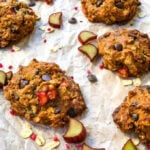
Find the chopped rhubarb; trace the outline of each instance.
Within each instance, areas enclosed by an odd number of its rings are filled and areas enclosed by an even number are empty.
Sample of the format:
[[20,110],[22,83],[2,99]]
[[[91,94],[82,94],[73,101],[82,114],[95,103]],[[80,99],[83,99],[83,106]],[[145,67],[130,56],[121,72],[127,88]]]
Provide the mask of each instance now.
[[38,99],[39,97],[39,104],[40,106],[44,106],[48,101],[48,97],[46,92],[43,92],[41,91],[37,93]]

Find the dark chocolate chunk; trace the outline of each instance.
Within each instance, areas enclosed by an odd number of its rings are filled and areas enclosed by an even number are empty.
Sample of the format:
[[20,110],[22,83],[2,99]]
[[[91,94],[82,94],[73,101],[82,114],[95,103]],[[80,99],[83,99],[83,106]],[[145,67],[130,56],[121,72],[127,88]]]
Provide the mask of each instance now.
[[76,117],[77,115],[74,109],[74,108],[71,107],[67,112],[67,116],[68,115],[71,117]]
[[61,107],[60,106],[56,106],[55,109],[55,114],[57,114],[61,112]]
[[42,80],[47,81],[51,80],[51,79],[50,75],[49,75],[45,74],[47,75],[42,75]]
[[104,0],[97,0],[96,7],[98,7],[102,5],[103,1]]
[[15,13],[19,10],[19,6],[13,6],[12,5],[11,10]]
[[115,5],[116,7],[122,9],[124,8],[124,4],[120,1],[117,2],[116,0]]
[[131,114],[132,119],[135,121],[137,121],[139,119],[139,115],[135,113]]
[[118,51],[122,51],[123,47],[122,44],[118,43],[114,44],[114,49]]
[[23,78],[20,82],[20,88],[24,88],[25,86],[29,84],[29,81],[24,79]]
[[76,24],[77,22],[76,18],[73,17],[71,18],[67,21],[71,24]]
[[96,82],[97,82],[97,77],[93,74],[89,74],[87,77],[89,81],[93,83]]
[[135,107],[139,104],[138,103],[137,101],[133,102],[132,102],[130,106]]

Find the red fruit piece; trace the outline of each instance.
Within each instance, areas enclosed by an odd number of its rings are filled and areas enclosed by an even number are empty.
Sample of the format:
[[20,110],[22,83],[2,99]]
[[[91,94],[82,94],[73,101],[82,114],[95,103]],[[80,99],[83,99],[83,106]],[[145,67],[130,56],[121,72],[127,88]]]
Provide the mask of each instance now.
[[49,21],[48,21],[50,26],[54,27],[55,28],[60,28],[62,23],[62,12],[56,12],[58,13],[54,13],[49,16]]
[[33,133],[30,137],[33,141],[35,141],[37,136],[37,135]]
[[125,66],[122,67],[122,68],[116,71],[119,76],[123,78],[128,78],[129,76],[128,68]]
[[94,33],[89,31],[84,31],[80,32],[78,36],[78,40],[79,40],[81,44],[86,44],[96,39],[97,37],[98,36]]
[[39,99],[39,104],[40,106],[44,106],[47,102],[48,101],[48,97],[46,93],[47,92],[43,92],[41,91],[37,93],[37,95]]
[[57,93],[56,89],[51,89],[53,90],[48,91],[47,95],[50,100],[55,100],[57,95]]
[[84,53],[92,62],[94,60],[98,53],[97,47],[92,44],[86,44],[84,45],[83,45],[78,48],[80,52]]
[[63,137],[66,142],[69,143],[78,143],[83,142],[86,137],[86,130],[83,124],[79,121],[75,119],[71,118],[70,117],[68,129],[66,131]]

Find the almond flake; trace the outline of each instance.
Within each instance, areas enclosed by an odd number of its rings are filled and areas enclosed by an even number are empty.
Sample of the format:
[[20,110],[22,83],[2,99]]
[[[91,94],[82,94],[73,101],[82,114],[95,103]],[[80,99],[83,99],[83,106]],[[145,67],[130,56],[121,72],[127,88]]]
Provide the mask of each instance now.
[[23,138],[27,138],[31,136],[33,132],[32,131],[31,129],[27,127],[27,129],[25,126],[21,132],[21,137]]
[[25,123],[23,126],[23,128],[25,128],[32,129],[31,125],[29,123]]
[[52,150],[60,145],[60,142],[58,141],[51,141],[50,143],[46,144],[44,148],[46,149],[44,150]]
[[133,81],[131,80],[123,80],[121,81],[123,86],[133,85],[131,84],[133,84]]
[[38,28],[43,31],[47,30],[46,29],[46,26],[39,26]]
[[13,44],[12,49],[16,51],[20,51],[21,49],[21,48],[15,45],[14,46]]
[[144,18],[146,15],[147,14],[143,11],[140,11],[138,14],[139,19],[140,18]]
[[131,139],[134,144],[134,145],[138,145],[140,142],[139,138],[137,137]]
[[133,80],[133,85],[136,86],[140,86],[141,84],[141,79],[139,78],[137,78]]
[[36,19],[36,20],[40,20],[41,18],[40,13],[35,11]]
[[45,139],[41,136],[38,135],[36,138],[35,142],[40,146],[43,146],[45,143]]

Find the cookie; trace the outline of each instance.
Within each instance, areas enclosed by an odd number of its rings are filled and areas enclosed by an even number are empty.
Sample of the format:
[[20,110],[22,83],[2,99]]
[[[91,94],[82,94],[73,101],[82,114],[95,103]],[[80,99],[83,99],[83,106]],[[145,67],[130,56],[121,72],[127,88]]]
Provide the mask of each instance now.
[[122,30],[118,30],[113,32],[109,32],[101,36],[98,41],[98,46],[99,52],[103,57],[103,63],[104,67],[112,71],[117,72],[118,75],[123,78],[134,77],[138,77],[149,71],[150,65],[150,40],[147,34],[142,33],[137,30],[129,30],[126,29]]
[[2,48],[7,46],[11,44],[19,41],[33,31],[35,23],[36,23],[36,16],[31,8],[26,4],[22,2],[17,2],[13,0],[12,0],[8,2],[0,2],[0,40],[0,47]]
[[11,108],[15,113],[16,115],[21,116],[28,120],[32,121],[36,123],[47,125],[51,127],[57,127],[64,126],[68,121],[70,117],[75,117],[82,114],[81,113],[85,110],[86,106],[78,84],[74,82],[72,78],[65,75],[65,72],[61,70],[57,64],[44,62],[39,62],[35,59],[33,59],[28,66],[20,66],[18,72],[14,74],[8,85],[4,87],[4,94],[7,100],[9,100],[11,104]]
[[136,133],[134,134],[137,134],[139,138],[142,143],[146,144],[150,143],[150,134],[149,130],[150,126],[150,98],[149,100],[150,94],[150,86],[139,86],[141,87],[137,87],[129,92],[123,103],[118,107],[117,107],[113,113],[113,117],[114,121],[123,132],[128,132],[132,131]]
[[135,15],[137,11],[138,7],[140,4],[139,0],[81,0],[82,10],[85,15],[88,19],[89,21],[94,22],[102,22],[106,24],[111,24],[121,22],[126,22],[133,18]]

